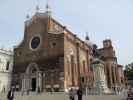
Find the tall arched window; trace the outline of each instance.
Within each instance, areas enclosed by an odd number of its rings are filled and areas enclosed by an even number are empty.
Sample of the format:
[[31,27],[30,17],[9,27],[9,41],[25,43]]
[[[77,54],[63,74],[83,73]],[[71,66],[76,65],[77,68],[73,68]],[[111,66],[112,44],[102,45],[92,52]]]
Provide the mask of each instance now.
[[72,75],[71,73],[72,77],[72,86],[74,86],[75,85],[74,80],[74,57],[75,56],[71,55],[71,71]]
[[6,66],[6,70],[9,70],[9,66],[10,62],[8,61],[7,60]]
[[86,71],[86,67],[85,62],[86,64],[85,60],[82,61],[83,65],[83,73],[87,72]]

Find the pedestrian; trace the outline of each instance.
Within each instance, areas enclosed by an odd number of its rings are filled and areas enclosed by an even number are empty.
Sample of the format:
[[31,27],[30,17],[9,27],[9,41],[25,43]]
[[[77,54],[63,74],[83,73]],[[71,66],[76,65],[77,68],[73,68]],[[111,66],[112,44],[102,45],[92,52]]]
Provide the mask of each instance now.
[[131,87],[129,89],[128,94],[127,92],[128,96],[128,100],[133,100],[133,85],[131,85]]
[[83,93],[81,88],[80,88],[77,90],[78,100],[82,100],[82,97]]
[[29,95],[30,89],[27,89],[27,95]]
[[50,91],[52,95],[54,91],[52,87],[50,90]]
[[39,86],[37,92],[39,95],[41,91],[40,92],[40,88]]
[[11,89],[8,91],[7,98],[9,100],[13,100],[14,98],[14,91],[15,90]]
[[24,94],[24,90],[21,91],[21,96],[25,95]]
[[75,93],[73,89],[71,88],[69,92],[69,98],[70,100],[74,100],[75,98]]

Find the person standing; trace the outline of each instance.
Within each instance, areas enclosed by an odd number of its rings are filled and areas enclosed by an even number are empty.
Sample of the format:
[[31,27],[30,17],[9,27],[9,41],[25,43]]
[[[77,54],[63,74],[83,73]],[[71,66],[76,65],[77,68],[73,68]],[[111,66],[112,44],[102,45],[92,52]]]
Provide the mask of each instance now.
[[9,100],[13,100],[14,98],[14,91],[15,90],[11,89],[8,91],[7,98]]
[[40,91],[40,87],[38,87],[37,93],[40,94],[41,90]]
[[5,85],[3,88],[3,93],[5,93]]
[[81,88],[80,88],[77,90],[78,100],[82,100],[82,97],[83,93]]
[[75,93],[73,89],[71,88],[69,92],[69,98],[70,100],[74,100],[75,98]]

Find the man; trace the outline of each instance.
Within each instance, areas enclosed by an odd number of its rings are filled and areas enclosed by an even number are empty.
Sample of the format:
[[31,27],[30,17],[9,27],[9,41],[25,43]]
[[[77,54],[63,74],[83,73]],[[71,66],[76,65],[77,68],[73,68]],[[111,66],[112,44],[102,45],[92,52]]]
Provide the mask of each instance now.
[[73,89],[71,88],[69,92],[69,98],[70,100],[74,100],[75,98],[75,93]]
[[82,100],[82,95],[83,93],[81,88],[80,88],[77,90],[78,100]]
[[12,89],[10,89],[7,95],[7,99],[9,100],[13,100],[14,98],[14,90]]
[[37,92],[39,95],[41,91],[40,92],[40,88],[39,86]]

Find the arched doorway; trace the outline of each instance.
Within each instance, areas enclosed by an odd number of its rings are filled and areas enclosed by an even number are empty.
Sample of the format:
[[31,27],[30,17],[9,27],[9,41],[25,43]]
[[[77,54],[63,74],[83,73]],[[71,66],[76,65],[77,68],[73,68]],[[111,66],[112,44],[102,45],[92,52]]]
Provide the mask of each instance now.
[[29,90],[34,92],[38,90],[38,88],[41,89],[42,87],[42,77],[41,73],[42,73],[39,69],[37,64],[35,63],[30,63],[27,68],[25,73],[23,74],[22,85],[22,91],[26,91]]
[[29,76],[30,83],[31,91],[34,91],[32,92],[36,91],[37,85],[37,79],[38,77],[37,76],[38,68],[34,66],[33,66],[28,69],[30,69],[28,74]]
[[37,80],[36,82],[36,78],[32,78],[31,81],[31,89],[32,91],[36,91],[37,85],[36,87]]
[[27,80],[31,91],[33,91],[33,92],[37,90],[37,87],[38,83],[37,85],[38,76],[37,75],[39,71],[38,65],[36,63],[32,63],[28,65],[26,72],[27,76]]

